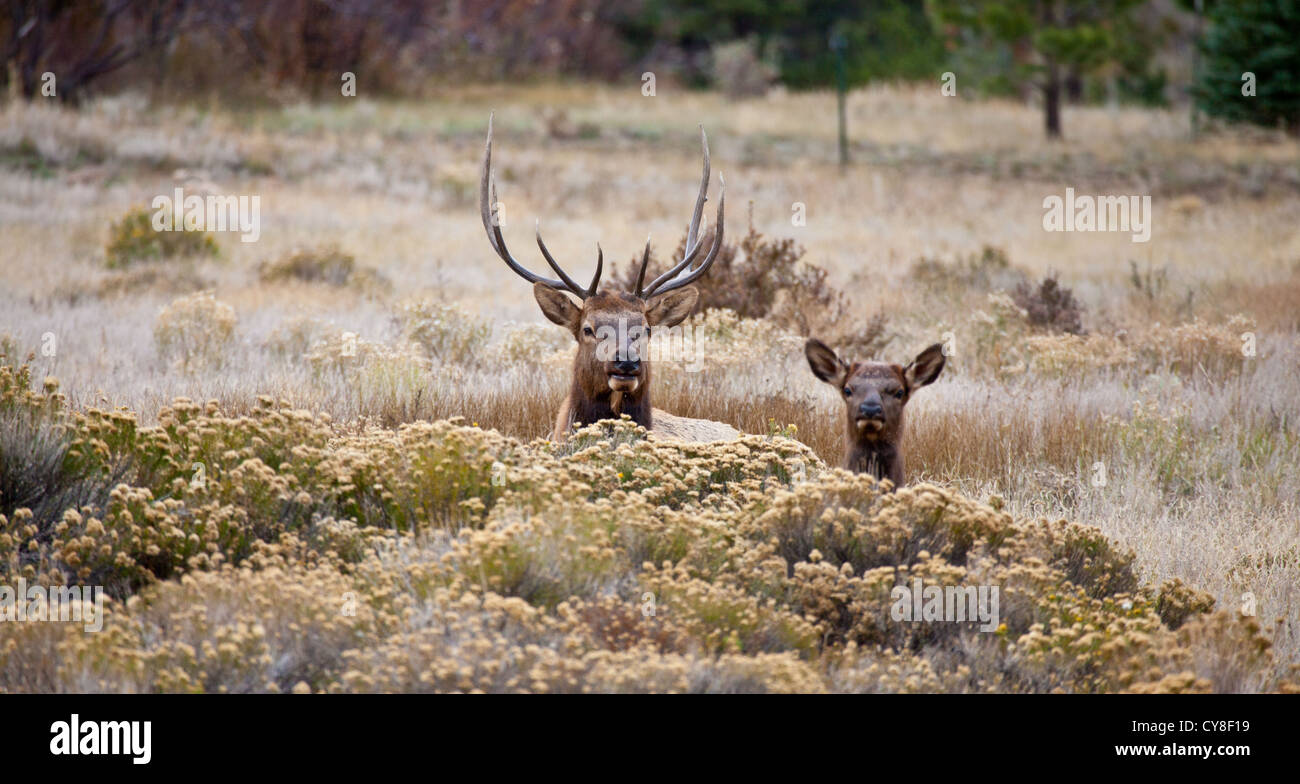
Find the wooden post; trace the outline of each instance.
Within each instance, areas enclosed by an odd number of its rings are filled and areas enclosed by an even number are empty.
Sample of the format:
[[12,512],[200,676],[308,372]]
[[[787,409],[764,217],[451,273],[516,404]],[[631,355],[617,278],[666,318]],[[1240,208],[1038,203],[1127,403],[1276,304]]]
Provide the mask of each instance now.
[[1196,16],[1195,35],[1195,40],[1192,47],[1192,66],[1191,85],[1189,91],[1190,116],[1189,120],[1191,140],[1196,140],[1200,132],[1200,124],[1195,94],[1200,73],[1200,59],[1199,48],[1203,32],[1203,0],[1195,0],[1194,7],[1194,12]]
[[847,43],[843,35],[837,31],[831,34],[829,44],[834,54],[837,82],[838,133],[839,147],[839,164],[842,169],[849,164],[846,110],[846,104],[847,82],[844,55]]

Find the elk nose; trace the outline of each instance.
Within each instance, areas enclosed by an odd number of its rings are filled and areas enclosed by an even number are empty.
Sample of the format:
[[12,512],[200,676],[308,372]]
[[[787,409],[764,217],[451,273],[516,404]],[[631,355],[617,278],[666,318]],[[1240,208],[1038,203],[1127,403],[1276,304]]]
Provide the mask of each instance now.
[[858,408],[859,414],[864,417],[873,418],[879,417],[883,415],[883,410],[880,402],[868,400],[861,403]]
[[617,373],[630,375],[638,373],[640,366],[640,360],[625,360],[617,360],[613,365]]

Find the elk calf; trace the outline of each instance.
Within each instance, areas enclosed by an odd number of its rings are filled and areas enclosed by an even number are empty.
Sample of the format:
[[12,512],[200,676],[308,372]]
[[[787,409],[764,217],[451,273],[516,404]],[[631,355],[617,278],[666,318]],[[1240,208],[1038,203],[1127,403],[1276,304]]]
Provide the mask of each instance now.
[[902,441],[904,430],[904,407],[915,390],[936,381],[946,363],[941,344],[930,345],[905,367],[881,362],[846,362],[819,340],[809,339],[804,349],[813,374],[837,389],[846,405],[846,439],[844,467],[853,472],[873,474],[877,479],[890,479],[897,488],[904,484]]

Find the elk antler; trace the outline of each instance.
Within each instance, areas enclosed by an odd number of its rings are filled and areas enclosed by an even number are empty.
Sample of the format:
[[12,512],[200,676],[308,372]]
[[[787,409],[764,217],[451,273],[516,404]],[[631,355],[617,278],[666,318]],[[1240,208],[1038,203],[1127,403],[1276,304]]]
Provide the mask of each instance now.
[[[646,248],[637,281],[636,295],[644,299],[688,285],[703,275],[713,263],[722,245],[724,224],[725,182],[720,172],[720,188],[714,240],[706,256],[699,266],[688,270],[703,247],[698,235],[710,177],[710,158],[706,135],[701,125],[701,138],[703,154],[703,173],[700,189],[688,228],[688,232],[682,260],[655,280],[643,291],[642,286],[649,257],[649,243]],[[686,269],[686,275],[680,275]]]
[[566,273],[554,259],[545,245],[540,234],[540,221],[536,228],[536,240],[546,262],[560,276],[559,280],[542,277],[531,272],[514,259],[507,248],[498,222],[496,190],[491,164],[493,129],[493,115],[490,115],[480,189],[480,204],[482,220],[491,246],[501,259],[517,274],[532,283],[540,282],[558,290],[566,290],[585,300],[595,294],[603,269],[603,254],[598,243],[598,258],[596,270],[589,287],[583,288]]

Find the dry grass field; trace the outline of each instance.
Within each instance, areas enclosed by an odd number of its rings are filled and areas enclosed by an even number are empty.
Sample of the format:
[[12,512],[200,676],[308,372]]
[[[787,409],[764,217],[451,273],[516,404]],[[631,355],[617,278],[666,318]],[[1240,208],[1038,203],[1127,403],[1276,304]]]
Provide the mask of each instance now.
[[[937,89],[874,87],[849,96],[852,166],[837,167],[833,94],[777,94],[737,103],[711,93],[558,85],[451,90],[424,104],[349,99],[261,110],[208,104],[155,108],[122,96],[74,110],[14,102],[0,107],[0,365],[29,364],[30,381],[7,370],[0,407],[0,554],[9,577],[98,580],[116,599],[105,635],[0,625],[0,691],[95,690],[1097,690],[1281,690],[1300,680],[1300,142],[1262,131],[1228,130],[1190,139],[1186,114],[1150,109],[1067,108],[1064,143],[1045,142],[1032,106],[941,97]],[[884,324],[879,358],[904,363],[931,342],[951,344],[946,371],[908,406],[907,463],[913,489],[882,497],[870,481],[840,473],[843,405],[807,368],[800,335],[786,324],[715,311],[697,317],[701,367],[666,361],[656,368],[655,405],[678,414],[726,421],[753,436],[736,445],[685,449],[619,432],[564,447],[542,444],[567,386],[572,339],[540,315],[529,288],[491,253],[476,210],[483,137],[492,110],[505,234],[517,258],[543,271],[530,231],[539,218],[550,249],[580,281],[591,275],[596,243],[622,268],[650,237],[662,257],[682,238],[699,177],[698,123],[727,182],[729,237],[792,238],[851,304],[840,321]],[[123,217],[176,188],[260,196],[260,238],[214,233],[215,248],[134,261]],[[889,626],[886,574],[901,564],[916,576],[1009,586],[999,634]],[[1152,196],[1151,236],[1044,231],[1044,197],[1077,193]],[[1079,330],[1040,325],[1013,296],[1051,275],[1074,293]],[[34,474],[47,439],[62,468]],[[643,593],[662,603],[656,616],[642,614]],[[35,483],[23,504],[2,494]],[[340,616],[344,595],[364,610]]]

